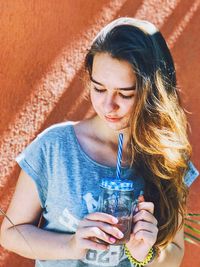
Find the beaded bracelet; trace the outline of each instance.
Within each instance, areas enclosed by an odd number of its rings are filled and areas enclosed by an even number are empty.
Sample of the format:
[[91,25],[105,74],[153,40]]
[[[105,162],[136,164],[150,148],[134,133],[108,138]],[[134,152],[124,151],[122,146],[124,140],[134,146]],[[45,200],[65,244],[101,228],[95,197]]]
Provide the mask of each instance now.
[[149,250],[148,254],[144,260],[142,261],[138,261],[134,258],[132,256],[126,245],[124,245],[125,253],[128,258],[129,259],[131,263],[133,263],[135,267],[142,267],[149,263],[153,260],[156,255],[156,249],[155,251],[153,247]]

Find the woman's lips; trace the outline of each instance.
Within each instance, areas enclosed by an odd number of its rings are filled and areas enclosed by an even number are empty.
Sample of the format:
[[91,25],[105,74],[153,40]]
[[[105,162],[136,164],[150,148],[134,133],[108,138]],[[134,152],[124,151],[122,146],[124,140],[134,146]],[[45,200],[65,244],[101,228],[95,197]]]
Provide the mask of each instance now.
[[121,118],[113,117],[109,117],[105,116],[106,120],[110,122],[117,122],[121,120]]

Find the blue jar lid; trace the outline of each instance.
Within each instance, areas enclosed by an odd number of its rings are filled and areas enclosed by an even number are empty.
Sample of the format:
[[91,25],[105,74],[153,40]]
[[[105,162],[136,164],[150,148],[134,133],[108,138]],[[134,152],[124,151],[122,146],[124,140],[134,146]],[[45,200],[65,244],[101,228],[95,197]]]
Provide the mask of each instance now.
[[109,178],[102,178],[100,184],[101,187],[107,189],[115,190],[126,191],[132,191],[133,189],[133,181],[126,179]]

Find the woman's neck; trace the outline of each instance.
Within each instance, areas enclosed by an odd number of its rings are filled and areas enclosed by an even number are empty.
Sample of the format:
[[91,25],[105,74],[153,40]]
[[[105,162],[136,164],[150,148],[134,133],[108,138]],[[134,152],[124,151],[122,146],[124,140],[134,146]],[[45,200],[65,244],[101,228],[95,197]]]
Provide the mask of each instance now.
[[89,128],[92,132],[91,134],[106,144],[106,142],[109,146],[116,147],[118,146],[118,139],[119,133],[123,133],[123,148],[125,151],[129,139],[128,128],[122,130],[116,131],[107,126],[106,123],[104,123],[102,119],[101,120],[98,116],[92,117],[94,118],[89,119],[89,123],[90,127]]

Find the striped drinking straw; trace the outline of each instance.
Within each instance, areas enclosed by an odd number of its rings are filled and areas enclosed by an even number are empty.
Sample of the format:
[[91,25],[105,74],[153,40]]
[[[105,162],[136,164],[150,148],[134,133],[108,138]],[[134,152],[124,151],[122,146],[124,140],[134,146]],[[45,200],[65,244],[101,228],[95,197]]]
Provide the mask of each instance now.
[[[124,134],[120,133],[118,139],[118,148],[117,161],[116,176],[116,177],[119,181],[121,177],[120,178],[121,172],[121,163],[122,155],[123,139],[123,135]],[[115,213],[118,209],[118,205],[119,191],[117,191],[114,193],[115,197],[115,202],[114,215]]]
[[120,179],[121,169],[121,163],[122,155],[123,139],[123,134],[121,133],[119,134],[118,143],[118,151],[117,160],[117,164],[116,175],[117,179]]

